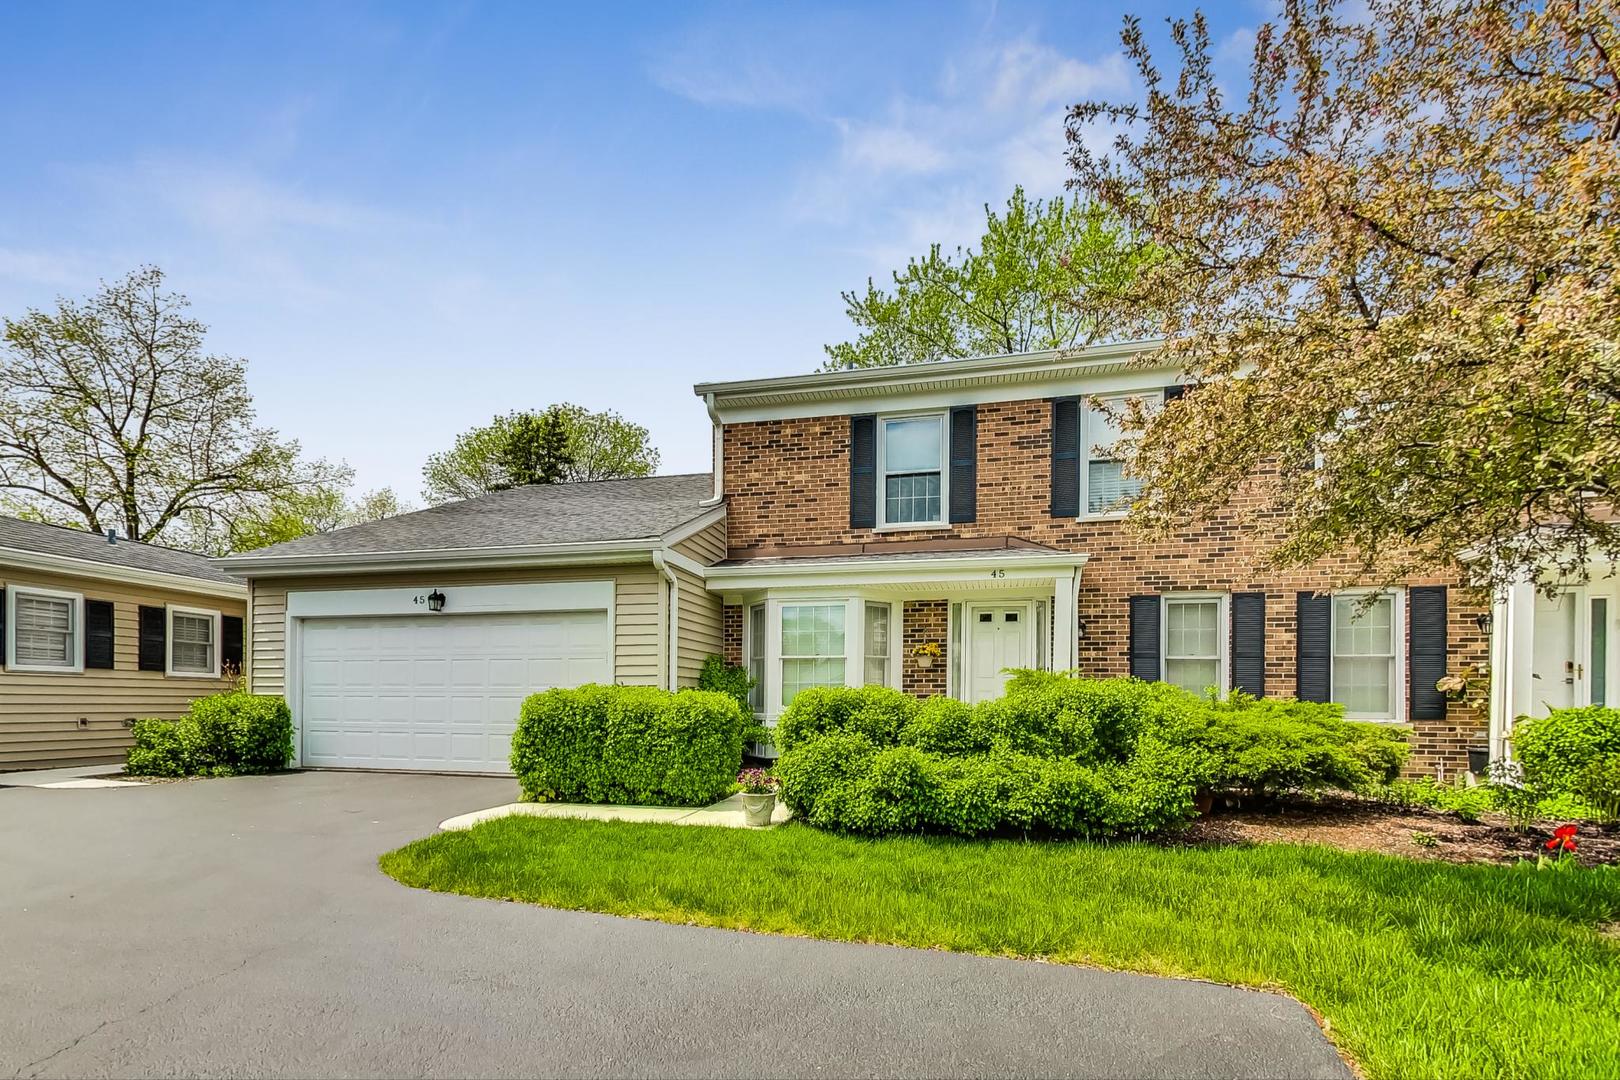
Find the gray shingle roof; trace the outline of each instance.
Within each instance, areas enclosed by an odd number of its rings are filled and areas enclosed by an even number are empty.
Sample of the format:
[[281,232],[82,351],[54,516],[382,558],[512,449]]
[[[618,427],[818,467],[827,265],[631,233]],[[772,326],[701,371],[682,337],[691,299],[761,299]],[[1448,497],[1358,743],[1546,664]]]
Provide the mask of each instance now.
[[415,551],[443,551],[656,538],[710,510],[699,504],[713,494],[712,475],[703,473],[521,487],[266,547],[234,557],[238,559],[320,556]]
[[72,558],[132,569],[178,575],[215,583],[246,584],[242,579],[223,572],[203,556],[190,552],[122,539],[110,544],[105,535],[0,516],[0,565],[5,562],[5,549]]

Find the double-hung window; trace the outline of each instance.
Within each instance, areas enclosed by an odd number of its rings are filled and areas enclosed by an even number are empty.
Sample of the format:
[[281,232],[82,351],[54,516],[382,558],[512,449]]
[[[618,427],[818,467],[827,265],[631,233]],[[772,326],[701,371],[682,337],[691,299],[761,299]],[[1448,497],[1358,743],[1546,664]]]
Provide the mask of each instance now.
[[945,465],[944,414],[888,418],[881,420],[879,451],[881,526],[942,524],[942,494]]
[[1215,596],[1185,597],[1169,595],[1164,598],[1163,680],[1200,695],[1211,687],[1220,688],[1224,685],[1223,668],[1222,598]]
[[864,646],[864,681],[866,685],[889,686],[891,608],[889,604],[867,602],[864,606],[865,633]]
[[7,666],[14,670],[48,672],[78,672],[83,670],[82,622],[83,618],[83,601],[80,595],[13,587],[6,590],[8,647]]
[[1346,717],[1362,719],[1397,719],[1399,624],[1396,596],[1386,593],[1370,598],[1364,593],[1334,594],[1332,601],[1332,700],[1344,705]]
[[747,671],[752,683],[749,692],[749,702],[751,710],[756,713],[763,713],[765,703],[766,647],[766,609],[764,604],[755,604],[748,608],[748,646]]
[[170,607],[168,633],[169,653],[168,674],[173,675],[209,677],[218,677],[220,672],[219,657],[220,614],[215,611]]
[[1141,480],[1125,475],[1123,462],[1114,451],[1122,436],[1119,419],[1134,396],[1151,405],[1155,395],[1127,395],[1112,398],[1091,399],[1084,411],[1082,430],[1084,458],[1082,468],[1083,504],[1087,515],[1124,514],[1141,490]]
[[816,687],[840,687],[846,685],[845,619],[848,605],[841,602],[832,604],[795,603],[783,604],[780,610],[781,643],[780,648],[781,685],[781,705],[786,708],[801,690]]

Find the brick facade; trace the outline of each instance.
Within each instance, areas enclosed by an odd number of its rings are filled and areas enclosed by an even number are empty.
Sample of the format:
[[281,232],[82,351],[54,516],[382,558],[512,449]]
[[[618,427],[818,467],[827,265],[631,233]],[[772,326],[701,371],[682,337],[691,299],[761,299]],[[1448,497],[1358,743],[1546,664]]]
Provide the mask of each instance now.
[[[908,693],[920,696],[940,695],[947,692],[947,686],[950,643],[948,639],[949,605],[945,600],[907,601],[903,606],[902,621],[901,688]],[[937,642],[941,647],[941,654],[930,667],[924,668],[912,652],[915,647],[926,642]]]
[[[1298,591],[1324,591],[1353,577],[1350,561],[1329,561],[1309,569],[1278,572],[1259,565],[1271,538],[1242,500],[1171,540],[1148,542],[1128,531],[1124,523],[1050,516],[1050,402],[1044,398],[981,404],[978,408],[976,521],[934,530],[882,531],[849,527],[849,416],[841,415],[728,424],[723,432],[728,541],[731,550],[838,544],[1013,536],[1090,557],[1080,576],[1079,671],[1109,677],[1127,673],[1129,595],[1177,590],[1263,591],[1267,596],[1266,693],[1285,698],[1295,694],[1295,604]],[[1482,741],[1483,718],[1455,704],[1444,721],[1416,722],[1410,773],[1453,775],[1466,766],[1466,746]],[[1449,584],[1448,667],[1485,664],[1488,640],[1475,621],[1484,608],[1451,577],[1412,578],[1407,584]],[[908,654],[914,641],[913,610],[926,618],[917,632],[947,646],[943,601],[906,604],[904,687],[911,692],[944,692],[946,662],[924,673]]]
[[723,609],[723,654],[727,662],[738,665],[743,664],[743,639],[744,609],[738,605],[725,605]]

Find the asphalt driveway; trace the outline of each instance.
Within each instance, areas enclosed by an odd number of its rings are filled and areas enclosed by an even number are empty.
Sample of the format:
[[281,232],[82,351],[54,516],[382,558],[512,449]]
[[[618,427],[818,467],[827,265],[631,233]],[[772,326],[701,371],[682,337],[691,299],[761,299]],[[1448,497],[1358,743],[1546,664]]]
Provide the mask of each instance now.
[[1035,963],[754,935],[557,911],[406,889],[376,870],[379,853],[429,832],[446,816],[513,799],[513,781],[430,776],[308,773],[105,790],[0,789],[0,1076],[895,1076],[1346,1077],[1350,1075],[1300,1004],[1282,997],[1202,984]]

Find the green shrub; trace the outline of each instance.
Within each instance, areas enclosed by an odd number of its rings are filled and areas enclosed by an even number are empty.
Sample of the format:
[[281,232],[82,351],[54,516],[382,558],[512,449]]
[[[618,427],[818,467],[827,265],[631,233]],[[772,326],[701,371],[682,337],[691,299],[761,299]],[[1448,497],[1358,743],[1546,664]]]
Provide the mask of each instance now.
[[1596,706],[1555,710],[1545,717],[1518,719],[1511,737],[1514,759],[1522,766],[1524,783],[1530,788],[1549,794],[1577,794],[1577,778],[1597,760],[1607,755],[1620,754],[1620,710]]
[[869,686],[860,688],[811,688],[799,692],[779,717],[775,731],[775,744],[784,754],[795,746],[833,731],[852,731],[864,733],[879,745],[894,745],[900,731],[918,710],[921,703],[915,698],[896,689]]
[[1572,781],[1573,794],[1594,811],[1593,816],[1604,821],[1613,821],[1620,818],[1620,753],[1608,753],[1592,759],[1576,773]]
[[706,657],[700,672],[697,684],[698,689],[727,694],[735,700],[745,713],[751,713],[752,709],[749,696],[754,684],[746,669],[739,665],[729,663],[723,656],[712,654]]
[[1497,808],[1493,787],[1482,784],[1469,785],[1460,780],[1450,784],[1439,784],[1434,779],[1426,777],[1412,780],[1397,779],[1365,790],[1367,797],[1386,803],[1399,806],[1415,806],[1455,813],[1461,820],[1471,823],[1479,821],[1482,815]]
[[752,722],[732,695],[702,690],[671,692],[645,687],[591,685],[536,693],[524,701],[513,740],[512,765],[526,799],[645,805],[704,805],[724,797],[732,788],[741,765],[743,740]]
[[294,750],[291,712],[283,698],[233,690],[193,700],[185,717],[177,721],[139,719],[133,727],[133,743],[126,760],[126,771],[138,775],[164,776],[260,774],[286,768]]
[[1286,791],[1314,791],[1326,788],[1353,790],[1396,779],[1408,753],[1407,730],[1389,725],[1345,721],[1338,705],[1258,699],[1235,693],[1229,701],[1208,703],[1202,711],[1184,714],[1186,738],[1207,750],[1214,764],[1213,787],[1226,790],[1243,790],[1266,796]]

